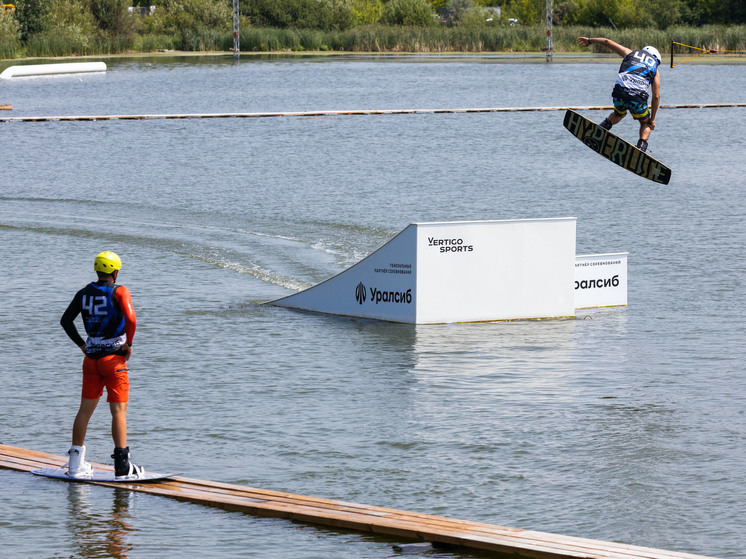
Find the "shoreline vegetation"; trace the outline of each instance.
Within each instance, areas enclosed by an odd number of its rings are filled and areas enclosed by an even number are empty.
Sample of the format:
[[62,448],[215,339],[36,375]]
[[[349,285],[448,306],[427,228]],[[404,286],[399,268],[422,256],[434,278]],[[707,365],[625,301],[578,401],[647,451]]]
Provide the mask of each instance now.
[[[239,42],[241,54],[258,53],[475,54],[498,53],[528,54],[546,52],[548,31],[545,22],[545,0],[282,0],[239,0]],[[0,60],[170,52],[229,52],[234,48],[232,0],[27,0],[15,0],[0,12]],[[745,51],[728,57],[739,59],[746,53],[746,7],[741,0],[647,0],[644,8],[633,0],[555,0],[552,16],[553,53],[559,55],[606,53],[604,48],[583,49],[576,44],[577,36],[604,36],[631,47],[653,44],[665,55],[670,55],[673,41],[708,51]],[[702,51],[676,44],[676,55],[694,55]]]
[[[331,31],[300,29],[256,28],[240,29],[240,54],[302,53],[415,54],[482,54],[493,53],[542,54],[546,52],[546,32],[543,25],[477,29],[378,26],[360,27],[345,31]],[[3,49],[0,43],[0,60],[60,57],[78,57],[108,55],[171,53],[186,53],[233,52],[233,37],[230,31],[210,31],[191,35],[188,40],[172,35],[142,36],[129,41],[96,40],[84,44],[55,36],[36,36],[22,47]],[[576,44],[577,36],[604,36],[626,45],[656,45],[663,55],[670,55],[672,41],[709,50],[726,51],[745,51],[731,56],[746,57],[746,25],[745,26],[674,27],[664,30],[649,28],[618,29],[571,26],[553,28],[553,53],[559,55],[608,54],[607,50],[599,48],[583,49]],[[698,54],[697,50],[676,45],[675,55]],[[701,60],[712,60],[712,54]]]

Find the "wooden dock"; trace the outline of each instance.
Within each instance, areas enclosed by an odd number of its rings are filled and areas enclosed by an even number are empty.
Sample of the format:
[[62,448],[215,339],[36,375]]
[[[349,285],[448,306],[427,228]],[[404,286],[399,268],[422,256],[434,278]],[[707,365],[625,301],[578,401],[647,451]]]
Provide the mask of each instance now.
[[[143,483],[118,483],[96,482],[97,485],[122,488],[265,517],[274,517],[335,528],[341,528],[411,540],[456,546],[473,549],[540,559],[580,558],[591,559],[707,559],[702,556],[602,541],[506,527],[424,514],[271,491],[177,476],[170,481]],[[39,468],[64,465],[67,461],[65,457],[0,444],[0,467],[25,472]],[[56,480],[39,477],[38,483],[60,483]],[[111,466],[95,464],[98,469],[112,470]]]
[[[612,110],[612,105],[598,106],[531,107],[472,108],[436,109],[399,109],[365,110],[309,111],[305,112],[213,113],[173,114],[107,115],[83,116],[37,116],[15,117],[0,117],[0,122],[90,121],[130,120],[179,119],[259,118],[278,117],[346,116],[365,115],[438,114],[483,113],[563,111],[570,109],[575,111],[588,110]],[[721,104],[678,104],[660,105],[664,109],[696,109],[742,107],[746,107],[746,103],[733,103]]]

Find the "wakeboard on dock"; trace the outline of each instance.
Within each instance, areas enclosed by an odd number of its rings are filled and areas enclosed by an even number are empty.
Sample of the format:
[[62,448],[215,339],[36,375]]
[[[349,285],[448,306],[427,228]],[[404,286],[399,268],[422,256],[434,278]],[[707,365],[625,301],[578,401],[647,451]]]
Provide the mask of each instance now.
[[115,476],[113,471],[98,470],[94,469],[90,475],[85,477],[73,477],[67,476],[67,467],[48,467],[30,471],[33,474],[41,476],[69,481],[88,482],[134,483],[160,481],[179,475],[173,473],[167,474],[151,472],[145,472],[138,476],[125,477],[118,479]]
[[663,184],[668,184],[671,177],[671,169],[630,143],[617,136],[589,119],[572,110],[567,110],[564,117],[563,126],[585,144],[605,158],[622,167],[646,179]]

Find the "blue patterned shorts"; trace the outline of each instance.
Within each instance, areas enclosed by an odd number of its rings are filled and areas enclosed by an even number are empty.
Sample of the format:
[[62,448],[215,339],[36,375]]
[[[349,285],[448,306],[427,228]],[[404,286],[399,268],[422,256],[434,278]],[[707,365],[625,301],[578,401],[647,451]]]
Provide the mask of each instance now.
[[637,101],[627,98],[628,99],[613,97],[614,110],[618,115],[622,116],[626,115],[628,109],[634,119],[639,120],[644,120],[649,116],[650,112],[647,103],[643,101]]

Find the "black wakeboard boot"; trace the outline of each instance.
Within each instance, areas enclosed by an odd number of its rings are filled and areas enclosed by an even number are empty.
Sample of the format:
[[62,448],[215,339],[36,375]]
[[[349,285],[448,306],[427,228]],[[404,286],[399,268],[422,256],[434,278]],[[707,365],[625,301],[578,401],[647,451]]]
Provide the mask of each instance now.
[[144,471],[142,468],[131,463],[129,459],[130,455],[129,447],[124,448],[116,447],[115,448],[111,458],[114,458],[115,474],[115,478],[138,478]]

